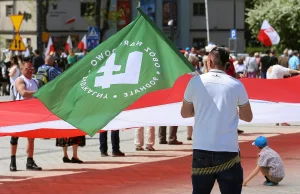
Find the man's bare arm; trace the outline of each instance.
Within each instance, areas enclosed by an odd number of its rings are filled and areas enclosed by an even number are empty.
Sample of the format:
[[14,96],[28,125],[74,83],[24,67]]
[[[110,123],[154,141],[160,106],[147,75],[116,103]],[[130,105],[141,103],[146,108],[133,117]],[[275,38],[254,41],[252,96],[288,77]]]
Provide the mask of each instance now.
[[193,103],[185,102],[187,101],[183,100],[181,110],[181,115],[183,118],[187,118],[194,117],[194,108]]
[[17,79],[15,83],[15,85],[17,90],[23,98],[29,98],[33,96],[33,94],[37,91],[30,91],[26,90],[25,84],[23,79]]
[[247,122],[251,122],[253,118],[253,114],[252,112],[250,103],[248,103],[242,106],[239,106],[239,117],[240,119],[245,121]]

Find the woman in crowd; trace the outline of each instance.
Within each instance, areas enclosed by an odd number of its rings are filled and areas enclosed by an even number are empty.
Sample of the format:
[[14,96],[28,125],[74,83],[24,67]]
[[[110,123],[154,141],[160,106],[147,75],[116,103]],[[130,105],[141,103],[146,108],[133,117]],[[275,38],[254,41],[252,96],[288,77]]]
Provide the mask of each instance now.
[[249,52],[249,57],[247,57],[246,61],[246,65],[247,77],[250,78],[256,78],[258,70],[258,66],[259,62],[258,64],[255,56],[254,58],[254,54],[252,51],[250,54]]
[[201,74],[200,68],[199,61],[198,57],[194,56],[195,55],[190,55],[189,57],[188,55],[188,60],[194,67],[196,71],[200,74]]
[[[62,159],[64,163],[84,163],[78,157],[77,153],[78,151],[78,146],[82,147],[85,146],[86,142],[85,136],[77,136],[79,137],[61,138],[57,138],[56,141],[56,146],[64,148],[63,149],[64,155],[63,159]],[[72,146],[73,152],[73,156],[70,160],[67,152],[68,146]]]
[[69,52],[69,54],[67,58],[68,66],[66,69],[68,68],[77,62],[77,55],[74,54],[73,49],[70,49]]
[[20,75],[21,77],[21,72],[19,66],[18,58],[17,56],[13,56],[12,58],[11,56],[11,65],[9,69],[8,68],[10,80],[10,94],[11,100],[15,100],[16,91],[14,86],[16,78],[17,79]]
[[240,75],[238,77],[242,78],[245,77],[246,71],[246,65],[244,63],[243,57],[242,59],[241,57],[238,61],[238,62],[235,67],[236,74]]

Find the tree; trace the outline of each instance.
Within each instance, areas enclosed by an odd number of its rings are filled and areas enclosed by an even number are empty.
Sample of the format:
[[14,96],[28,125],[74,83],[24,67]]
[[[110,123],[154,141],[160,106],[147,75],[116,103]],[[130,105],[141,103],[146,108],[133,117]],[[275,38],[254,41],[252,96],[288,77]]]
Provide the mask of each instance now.
[[300,16],[300,0],[267,0],[269,1],[261,0],[254,0],[254,9],[247,9],[247,14],[246,12],[247,17],[246,21],[249,25],[253,37],[257,37],[262,24],[265,19],[269,22],[272,27],[277,31],[281,39],[279,45],[276,47],[281,50],[287,47],[290,48],[295,49],[299,46],[300,42],[300,30],[299,26]]
[[[119,22],[122,16],[122,14],[121,10],[110,10],[111,6],[111,0],[100,0],[92,1],[90,0],[87,13],[84,14],[85,21],[90,25],[93,26],[97,26],[100,30],[100,40],[103,41],[103,38],[107,30],[108,30],[114,26],[115,24]],[[135,0],[136,5],[138,5],[139,0]],[[104,7],[101,7],[101,2],[104,2]],[[100,25],[101,21],[103,23],[101,28],[100,29]],[[122,3],[122,2],[123,1],[119,2]]]

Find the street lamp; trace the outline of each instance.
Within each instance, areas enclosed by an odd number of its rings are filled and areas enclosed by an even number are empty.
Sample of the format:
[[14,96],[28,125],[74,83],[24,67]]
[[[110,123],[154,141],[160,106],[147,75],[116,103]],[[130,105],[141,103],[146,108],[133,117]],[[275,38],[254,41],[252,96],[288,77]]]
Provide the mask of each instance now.
[[171,30],[170,31],[171,35],[171,39],[173,43],[175,42],[174,35],[174,22],[172,19],[168,21],[168,27],[169,25]]

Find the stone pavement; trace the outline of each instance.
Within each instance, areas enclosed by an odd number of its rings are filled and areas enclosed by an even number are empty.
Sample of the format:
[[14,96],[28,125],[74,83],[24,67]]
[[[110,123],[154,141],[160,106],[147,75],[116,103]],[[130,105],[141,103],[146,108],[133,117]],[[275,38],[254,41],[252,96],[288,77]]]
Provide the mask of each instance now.
[[[26,193],[30,194],[71,193],[77,194],[84,193],[88,194],[97,193],[120,193],[124,194],[135,193],[175,194],[179,193],[186,194],[191,193],[190,167],[191,161],[191,141],[186,141],[186,132],[185,127],[180,127],[178,133],[178,139],[184,141],[184,145],[179,146],[163,145],[155,144],[156,151],[152,152],[148,151],[136,152],[133,144],[134,130],[125,130],[120,132],[121,142],[121,150],[126,153],[126,157],[121,158],[111,157],[100,158],[98,136],[91,137],[87,137],[87,145],[79,150],[79,157],[85,162],[82,164],[66,164],[62,163],[62,158],[63,154],[60,148],[55,147],[55,139],[36,139],[35,158],[37,164],[43,167],[44,170],[40,172],[25,171],[26,156],[25,151],[26,139],[22,138],[19,141],[19,146],[17,156],[17,160],[18,172],[10,172],[8,167],[10,162],[9,141],[9,137],[4,137],[0,138],[0,194],[7,194]],[[251,146],[251,142],[259,135],[264,135],[270,138],[269,140],[272,147],[280,153],[283,158],[287,172],[286,177],[278,187],[268,187],[262,186],[263,176],[257,176],[243,189],[243,193],[247,194],[262,193],[268,194],[295,193],[300,193],[300,172],[299,168],[300,162],[300,127],[296,125],[289,127],[277,127],[273,125],[254,125],[252,126],[240,126],[246,132],[239,137],[242,154],[242,162],[245,176],[248,175],[255,166],[256,154],[256,148]],[[220,193],[216,184],[212,194]],[[71,149],[69,149],[69,156],[73,155]]]

